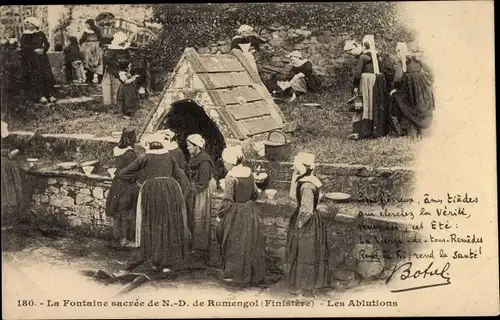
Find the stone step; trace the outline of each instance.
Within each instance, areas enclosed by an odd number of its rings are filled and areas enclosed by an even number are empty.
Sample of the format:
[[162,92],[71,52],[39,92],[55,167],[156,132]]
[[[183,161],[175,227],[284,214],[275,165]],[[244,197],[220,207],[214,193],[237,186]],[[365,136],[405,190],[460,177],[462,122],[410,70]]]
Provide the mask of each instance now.
[[56,98],[69,98],[83,96],[94,96],[92,95],[101,96],[102,94],[102,86],[99,84],[65,84],[61,85],[55,85],[56,93]]

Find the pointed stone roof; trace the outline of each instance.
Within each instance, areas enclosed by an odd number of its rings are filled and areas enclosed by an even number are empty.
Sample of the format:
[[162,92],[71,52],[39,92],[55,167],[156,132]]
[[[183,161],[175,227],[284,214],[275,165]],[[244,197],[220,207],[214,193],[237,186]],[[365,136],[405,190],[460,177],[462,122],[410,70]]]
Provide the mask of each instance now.
[[[158,105],[154,108],[148,118],[144,131],[155,131],[161,125],[162,117],[169,109],[169,105],[179,99],[178,97],[200,100],[200,104],[207,109],[214,110],[223,121],[234,138],[243,139],[259,134],[283,128],[285,118],[262,82],[258,74],[251,66],[240,50],[234,50],[228,54],[199,54],[192,48],[187,48],[167,82]],[[196,96],[201,97],[200,92],[205,94],[205,99],[192,98]],[[214,114],[212,110],[210,117]]]

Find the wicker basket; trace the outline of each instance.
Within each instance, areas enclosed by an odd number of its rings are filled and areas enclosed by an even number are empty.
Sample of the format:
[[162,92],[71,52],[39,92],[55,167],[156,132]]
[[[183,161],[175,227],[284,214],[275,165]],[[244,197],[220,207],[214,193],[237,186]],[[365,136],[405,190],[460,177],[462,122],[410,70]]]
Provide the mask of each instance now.
[[[264,142],[265,148],[265,154],[266,158],[272,161],[287,161],[290,157],[292,151],[292,147],[291,142],[287,141],[286,135],[281,131],[275,130],[270,132],[268,136],[268,140]],[[271,136],[273,133],[277,133],[283,136],[285,142],[279,141],[271,140]]]

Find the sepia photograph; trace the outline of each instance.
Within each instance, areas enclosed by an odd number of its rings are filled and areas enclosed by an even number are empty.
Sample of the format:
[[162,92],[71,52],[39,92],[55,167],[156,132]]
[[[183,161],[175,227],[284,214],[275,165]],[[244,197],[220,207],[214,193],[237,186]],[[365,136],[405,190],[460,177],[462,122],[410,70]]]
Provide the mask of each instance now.
[[498,260],[498,218],[496,167],[495,78],[493,1],[375,1],[371,2],[313,2],[44,5],[5,5],[0,8],[2,287],[3,318],[8,319],[294,317],[465,315],[498,315],[500,311]]

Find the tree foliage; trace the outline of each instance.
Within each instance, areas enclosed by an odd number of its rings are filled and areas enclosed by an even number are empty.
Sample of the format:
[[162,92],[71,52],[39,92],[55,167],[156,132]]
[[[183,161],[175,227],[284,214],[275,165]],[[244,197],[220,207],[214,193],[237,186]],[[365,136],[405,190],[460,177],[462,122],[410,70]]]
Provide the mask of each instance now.
[[153,72],[167,72],[172,70],[186,47],[193,47],[197,48],[207,46],[209,43],[234,36],[239,25],[246,24],[253,26],[258,33],[266,27],[283,25],[293,28],[306,28],[312,30],[317,28],[324,31],[330,31],[334,34],[348,34],[359,40],[366,34],[374,34],[380,44],[379,49],[384,49],[383,43],[388,43],[392,45],[397,41],[410,41],[413,35],[398,21],[395,10],[396,4],[392,2],[343,2],[341,3],[271,3],[231,4],[224,3],[192,4],[162,4],[153,6],[153,21],[163,24],[163,28],[158,39],[142,50],[141,55],[154,68]]

